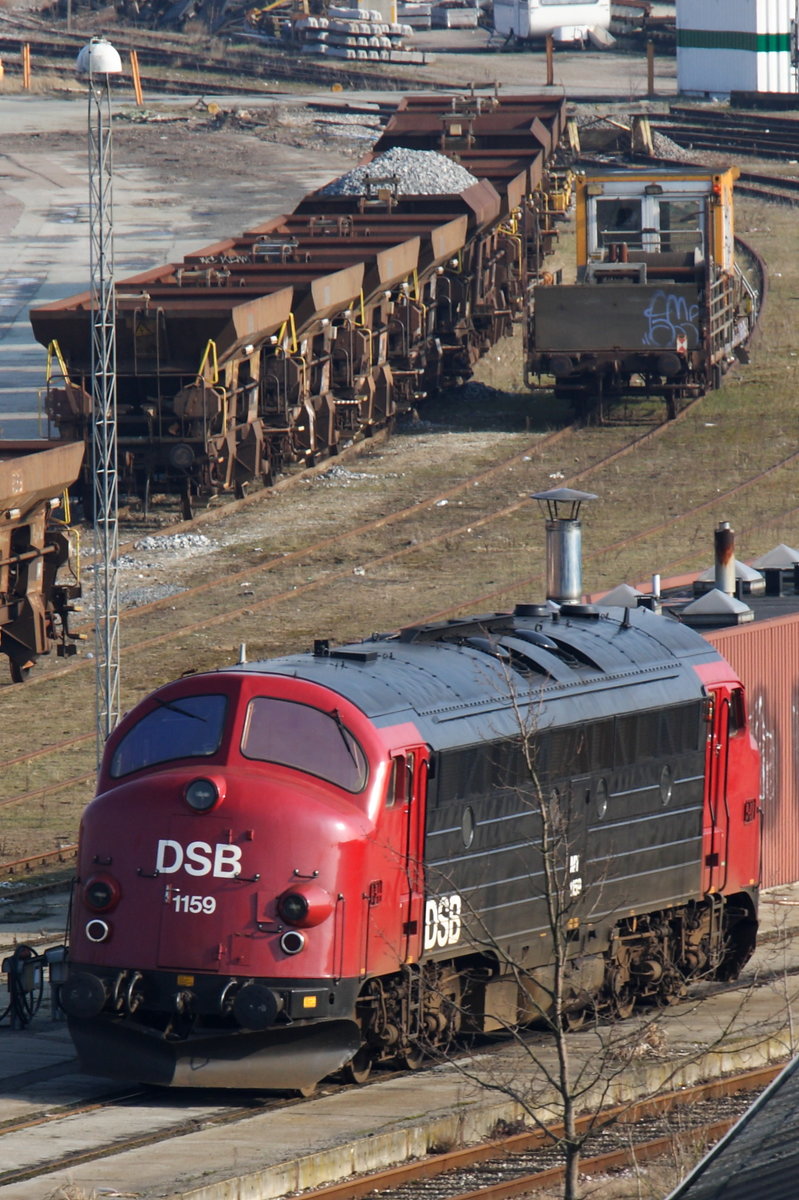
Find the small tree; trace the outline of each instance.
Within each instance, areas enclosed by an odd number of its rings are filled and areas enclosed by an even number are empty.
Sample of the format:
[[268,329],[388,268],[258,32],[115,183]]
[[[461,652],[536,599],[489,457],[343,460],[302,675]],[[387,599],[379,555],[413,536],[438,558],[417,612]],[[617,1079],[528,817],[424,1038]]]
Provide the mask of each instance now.
[[[478,912],[467,905],[462,914],[464,925],[504,976],[513,978],[528,1010],[521,1016],[494,1015],[494,1027],[501,1027],[522,1050],[532,1072],[520,1079],[520,1071],[478,1070],[469,1057],[451,1056],[452,1063],[465,1077],[516,1102],[530,1120],[563,1154],[565,1170],[563,1200],[578,1200],[579,1170],[586,1142],[609,1123],[599,1110],[616,1094],[619,1080],[637,1057],[661,1055],[663,1010],[656,1008],[635,1024],[619,1024],[619,1018],[631,1016],[637,999],[628,974],[614,962],[606,961],[604,977],[598,981],[594,962],[593,988],[582,985],[579,935],[601,909],[605,920],[615,881],[594,877],[586,888],[582,875],[585,860],[583,796],[551,785],[540,767],[541,738],[534,707],[513,700],[519,733],[516,742],[523,769],[512,772],[520,808],[529,812],[536,833],[530,840],[530,890],[537,889],[543,912],[543,931],[550,953],[546,971],[526,965],[521,956],[511,955]],[[586,1023],[593,1040],[592,1054],[574,1056],[569,1033]],[[662,1002],[668,1003],[684,992],[683,978],[672,971],[663,981]],[[734,1014],[701,1054],[722,1047],[735,1020]],[[460,1026],[467,1028],[472,1012],[467,994],[460,996]],[[529,1025],[543,1026],[550,1034],[545,1043],[530,1036]],[[457,882],[439,870],[436,884],[455,891]],[[684,1059],[667,1072],[662,1087],[686,1065]],[[587,1106],[597,1114],[587,1124],[577,1119]],[[712,956],[695,977],[700,978],[715,966]],[[562,1123],[560,1129],[552,1128],[555,1117]]]

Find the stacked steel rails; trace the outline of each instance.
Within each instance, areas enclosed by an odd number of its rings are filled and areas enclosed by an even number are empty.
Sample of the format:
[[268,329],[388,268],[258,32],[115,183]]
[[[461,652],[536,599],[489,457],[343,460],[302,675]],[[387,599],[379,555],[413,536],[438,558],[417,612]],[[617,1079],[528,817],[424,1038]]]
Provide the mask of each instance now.
[[50,443],[42,441],[0,441],[0,651],[8,657],[13,682],[23,682],[37,657],[56,647],[59,656],[74,655],[76,648],[69,627],[69,617],[81,592],[79,577],[68,526],[65,493],[79,476],[83,454],[83,443]]
[[[180,493],[187,519],[199,494],[240,493],[255,479],[267,484],[290,463],[311,463],[385,424],[433,390],[468,377],[475,361],[522,316],[529,288],[552,241],[547,173],[563,129],[565,103],[548,97],[457,98],[417,96],[403,99],[369,157],[371,177],[358,194],[329,194],[328,188],[305,197],[294,212],[186,256],[182,264],[170,264],[121,281],[116,287],[120,484],[147,505],[152,491]],[[31,311],[34,335],[64,367],[63,387],[48,386],[47,414],[60,439],[85,443],[91,438],[90,297],[87,293]],[[450,194],[410,194],[392,174],[380,179],[382,152],[391,149],[437,151],[444,166],[460,165],[468,185]],[[83,493],[92,494],[84,471]]]

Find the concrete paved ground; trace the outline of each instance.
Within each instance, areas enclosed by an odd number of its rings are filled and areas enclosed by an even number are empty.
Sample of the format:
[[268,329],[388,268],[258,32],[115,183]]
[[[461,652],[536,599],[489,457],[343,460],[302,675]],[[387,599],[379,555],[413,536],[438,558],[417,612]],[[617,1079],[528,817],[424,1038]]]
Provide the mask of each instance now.
[[[489,1137],[499,1120],[515,1120],[518,1108],[481,1087],[472,1076],[530,1081],[531,1061],[509,1046],[481,1051],[468,1062],[468,1071],[449,1065],[317,1099],[253,1117],[228,1128],[198,1130],[145,1149],[129,1151],[0,1188],[0,1200],[40,1200],[71,1183],[95,1194],[132,1194],[144,1200],[224,1200],[232,1196],[262,1200],[410,1158],[437,1147]],[[647,1034],[614,1084],[613,1096],[619,1100],[649,1093],[677,1069],[671,1086],[687,1084],[721,1071],[731,1072],[789,1058],[795,1051],[793,1032],[799,1013],[794,971],[799,967],[799,887],[771,889],[762,899],[761,947],[746,974],[769,973],[770,985],[745,994],[727,993],[702,1006],[685,1004],[657,1015],[658,1045],[648,1051]],[[24,1033],[0,1027],[0,1122],[80,1098],[90,1101],[107,1089],[103,1082],[79,1075],[64,1027],[43,1015]],[[163,1127],[183,1118],[198,1121],[223,1109],[229,1097],[211,1094],[170,1092],[90,1118],[78,1115],[29,1133],[0,1138],[0,1172],[92,1144],[92,1137],[119,1138],[139,1129]],[[24,922],[20,913],[0,925],[0,945],[54,932],[64,912]],[[575,1057],[597,1055],[597,1035],[587,1031],[572,1037]],[[634,1021],[619,1028],[634,1030]]]

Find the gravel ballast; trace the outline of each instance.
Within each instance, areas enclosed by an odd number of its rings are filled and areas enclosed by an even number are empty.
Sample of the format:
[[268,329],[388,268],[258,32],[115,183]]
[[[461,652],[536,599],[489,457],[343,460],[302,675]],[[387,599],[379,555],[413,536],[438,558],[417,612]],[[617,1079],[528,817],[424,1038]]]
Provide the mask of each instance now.
[[419,151],[396,147],[376,157],[369,163],[357,167],[336,179],[321,189],[321,195],[362,195],[378,184],[389,184],[399,194],[412,195],[457,194],[478,182],[470,172],[450,159],[433,151]]

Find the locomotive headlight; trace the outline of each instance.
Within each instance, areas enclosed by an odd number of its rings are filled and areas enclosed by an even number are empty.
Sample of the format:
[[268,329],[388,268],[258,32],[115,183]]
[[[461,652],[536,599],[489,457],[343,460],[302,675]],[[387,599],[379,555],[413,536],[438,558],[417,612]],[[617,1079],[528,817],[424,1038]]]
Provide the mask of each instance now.
[[277,910],[280,917],[289,925],[303,927],[310,927],[320,924],[333,912],[334,903],[329,893],[315,881],[308,881],[285,891],[277,900]]
[[101,912],[109,910],[116,906],[120,898],[120,887],[116,880],[107,875],[96,875],[89,878],[86,883],[83,894],[86,905],[95,912]]
[[109,925],[106,921],[97,918],[90,921],[86,924],[85,931],[86,936],[92,943],[100,943],[105,941],[110,937],[111,929]]
[[278,904],[278,911],[283,920],[292,925],[301,924],[308,915],[309,905],[307,898],[300,892],[289,892],[280,897]]
[[205,778],[197,778],[187,785],[185,792],[185,798],[188,805],[196,812],[207,812],[219,801],[220,793],[218,786],[212,780]]
[[284,953],[288,955],[293,955],[302,951],[305,945],[305,935],[296,930],[290,930],[283,934],[280,940],[280,946]]

